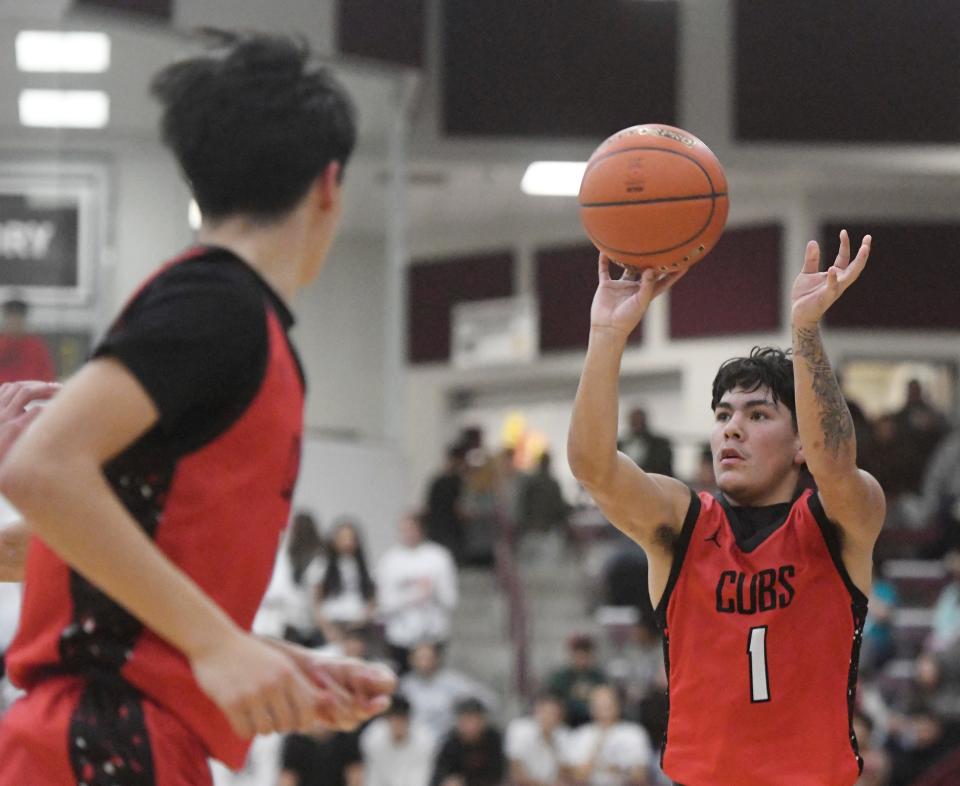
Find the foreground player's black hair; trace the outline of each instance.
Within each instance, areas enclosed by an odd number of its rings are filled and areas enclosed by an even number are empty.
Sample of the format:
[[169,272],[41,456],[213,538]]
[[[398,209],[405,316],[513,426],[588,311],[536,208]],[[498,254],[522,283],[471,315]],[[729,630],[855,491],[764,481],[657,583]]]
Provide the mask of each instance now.
[[153,78],[150,90],[163,106],[161,125],[163,141],[173,150],[203,215],[216,220],[232,214],[247,214],[268,222],[293,208],[332,160],[345,166],[356,140],[355,110],[348,95],[328,71],[310,64],[310,51],[305,41],[283,36],[205,31],[205,35],[214,45],[208,52],[171,64]]
[[768,387],[775,402],[781,401],[790,411],[796,427],[796,413],[793,371],[793,362],[788,353],[776,348],[768,347],[754,347],[748,357],[738,357],[727,360],[720,367],[713,382],[711,409],[715,409],[724,394],[738,388],[748,392],[754,391],[761,387]]

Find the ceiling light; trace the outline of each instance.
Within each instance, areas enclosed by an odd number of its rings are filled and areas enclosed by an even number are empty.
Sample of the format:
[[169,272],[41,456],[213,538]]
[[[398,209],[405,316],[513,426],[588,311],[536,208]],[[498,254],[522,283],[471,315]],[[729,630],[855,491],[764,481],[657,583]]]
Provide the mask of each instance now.
[[586,162],[552,161],[536,161],[529,165],[522,179],[521,186],[523,192],[529,195],[546,196],[577,196],[586,166]]
[[109,118],[109,98],[105,92],[92,90],[57,90],[23,89],[19,97],[19,116],[22,125],[33,127],[86,128],[101,128],[107,125]]
[[188,223],[192,230],[196,231],[200,229],[202,222],[202,215],[199,207],[197,203],[194,199],[191,199],[188,208]]
[[15,45],[17,65],[22,72],[58,72],[99,73],[104,72],[110,67],[110,39],[106,34],[97,32],[22,31],[17,34]]

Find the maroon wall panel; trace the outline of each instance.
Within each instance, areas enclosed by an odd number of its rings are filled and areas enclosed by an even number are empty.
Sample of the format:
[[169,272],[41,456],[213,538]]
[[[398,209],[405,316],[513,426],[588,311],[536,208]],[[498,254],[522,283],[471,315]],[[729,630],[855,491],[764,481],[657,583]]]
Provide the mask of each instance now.
[[513,292],[513,258],[509,252],[453,258],[413,264],[408,268],[408,359],[410,363],[445,362],[450,356],[451,309],[455,303],[512,296]]
[[93,7],[119,12],[139,14],[165,20],[170,20],[172,15],[172,0],[76,0],[76,5],[81,8],[86,7]]
[[960,329],[960,224],[913,223],[857,220],[848,222],[831,222],[821,228],[822,268],[826,268],[835,259],[840,228],[846,228],[850,234],[853,254],[863,235],[869,232],[873,238],[871,255],[866,268],[858,280],[829,311],[826,318],[828,324],[840,327],[912,329]]
[[759,226],[728,229],[713,250],[682,279],[669,293],[670,337],[675,338],[705,337],[776,330],[780,328],[782,228],[778,225]]
[[[538,297],[540,314],[540,347],[543,352],[585,349],[588,341],[591,303],[598,284],[597,271],[598,252],[591,244],[542,249],[536,253],[536,293]],[[630,337],[631,344],[639,342],[642,337],[642,323]],[[611,266],[613,276],[618,277],[619,268]]]
[[337,31],[337,47],[342,53],[375,59],[406,66],[420,67],[423,62],[425,19],[425,0],[341,0],[338,4]]
[[443,107],[446,132],[452,135],[515,136],[583,136],[599,140],[624,127],[642,123],[675,123],[677,88],[677,44],[679,29],[679,3],[657,0],[452,0],[443,3]]

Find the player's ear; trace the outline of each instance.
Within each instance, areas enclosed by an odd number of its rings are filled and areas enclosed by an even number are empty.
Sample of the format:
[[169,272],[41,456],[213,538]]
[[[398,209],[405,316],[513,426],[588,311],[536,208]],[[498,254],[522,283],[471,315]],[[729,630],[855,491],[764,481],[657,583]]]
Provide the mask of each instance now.
[[321,209],[328,211],[339,205],[341,189],[341,176],[342,166],[340,162],[335,160],[330,162],[318,176],[313,186],[317,191]]
[[804,450],[802,444],[798,435],[796,435],[794,444],[795,450],[793,459],[793,463],[798,466],[801,466],[806,463],[805,460]]

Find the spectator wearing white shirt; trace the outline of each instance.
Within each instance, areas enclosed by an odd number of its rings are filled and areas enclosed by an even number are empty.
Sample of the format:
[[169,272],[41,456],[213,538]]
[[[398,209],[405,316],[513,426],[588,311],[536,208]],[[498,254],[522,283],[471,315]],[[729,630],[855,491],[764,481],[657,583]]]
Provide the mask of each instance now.
[[407,671],[410,648],[422,641],[445,643],[450,633],[450,616],[457,602],[457,578],[455,564],[449,550],[438,544],[426,540],[421,520],[416,515],[408,514],[400,521],[400,543],[388,549],[379,562],[376,574],[378,591],[377,605],[385,625],[385,638],[400,673]]
[[498,702],[495,693],[475,680],[459,672],[441,666],[439,650],[432,643],[421,643],[414,648],[411,657],[412,671],[402,677],[399,684],[399,691],[410,701],[413,719],[429,728],[437,739],[442,739],[455,724],[455,707],[458,702],[471,698],[480,701],[490,713],[496,713]]
[[508,724],[505,736],[505,751],[509,764],[510,782],[515,786],[554,786],[562,782],[564,753],[569,746],[571,731],[564,723],[565,704],[562,698],[552,693],[542,693],[536,698],[532,717],[517,718]]
[[590,706],[592,721],[573,732],[566,759],[573,782],[590,786],[648,786],[652,754],[649,737],[642,727],[635,723],[622,721],[619,697],[611,685],[599,685],[590,692]]
[[411,705],[404,696],[399,694],[394,696],[390,707],[383,716],[371,722],[360,735],[360,746],[365,768],[365,786],[428,786],[433,769],[437,741],[428,728],[411,720]]
[[338,640],[342,629],[367,625],[371,622],[375,606],[375,585],[367,566],[365,552],[358,526],[351,519],[341,519],[333,528],[327,547],[327,556],[316,590],[315,620],[327,641]]

